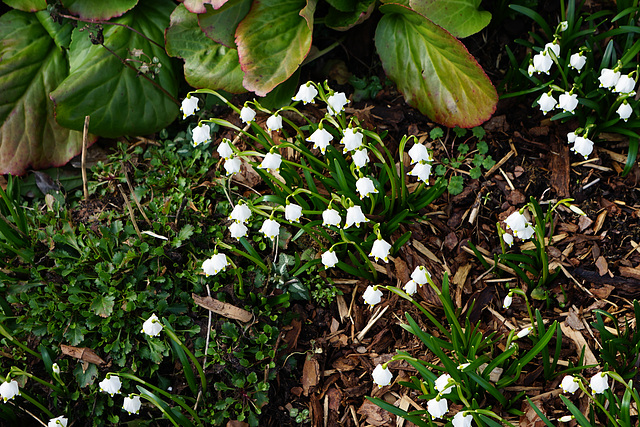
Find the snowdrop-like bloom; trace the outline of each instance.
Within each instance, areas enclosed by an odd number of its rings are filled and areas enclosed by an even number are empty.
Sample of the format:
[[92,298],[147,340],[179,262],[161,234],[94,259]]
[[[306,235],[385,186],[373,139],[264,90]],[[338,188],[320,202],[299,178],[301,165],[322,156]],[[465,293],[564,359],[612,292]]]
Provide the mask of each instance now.
[[229,214],[229,219],[238,222],[243,223],[247,221],[251,216],[251,210],[246,204],[242,203],[238,203],[233,209],[230,215]]
[[332,94],[328,97],[327,102],[327,111],[329,115],[336,115],[344,110],[344,106],[349,102],[347,99],[345,94],[341,92]]
[[451,392],[453,388],[453,385],[450,385],[447,387],[452,377],[448,374],[441,374],[435,381],[435,388],[441,395],[447,394]]
[[318,148],[321,152],[324,155],[329,144],[333,138],[333,136],[327,130],[319,128],[306,140],[314,143],[313,148]]
[[423,144],[415,143],[408,152],[411,160],[410,162],[411,164],[423,162],[429,162],[433,160],[426,147]]
[[430,274],[424,266],[419,266],[414,269],[414,270],[411,275],[411,279],[415,281],[417,284],[421,286],[428,283],[428,278],[431,278]]
[[563,422],[568,422],[575,418],[574,417],[573,415],[567,415],[558,419],[558,421]]
[[143,324],[142,331],[147,335],[153,337],[159,335],[163,328],[163,325],[159,321],[158,317],[153,313]]
[[439,401],[437,397],[432,399],[427,402],[427,409],[430,415],[435,419],[441,418],[445,414],[447,413],[448,409],[448,401],[444,398],[440,398]]
[[569,132],[567,135],[568,144],[569,143],[574,143],[577,137],[578,136],[574,133],[576,132]]
[[378,193],[378,191],[375,187],[373,181],[368,177],[360,177],[356,182],[356,189],[360,195],[360,199],[363,199],[365,197],[369,197],[370,194],[374,193]]
[[192,145],[195,147],[202,143],[206,143],[210,141],[210,126],[207,124],[200,124],[194,128],[192,132]]
[[517,338],[517,339],[525,337],[530,334],[533,330],[533,327],[531,326],[526,328],[525,328],[518,332],[516,336]]
[[13,400],[16,395],[20,395],[20,392],[18,383],[15,379],[10,381],[3,382],[0,386],[0,395],[5,403],[9,400]]
[[302,207],[296,204],[294,204],[290,203],[285,206],[285,218],[287,221],[294,222],[300,222],[300,218],[302,217]]
[[363,133],[359,132],[357,128],[348,128],[343,131],[343,137],[340,142],[345,146],[342,153],[345,153],[349,151],[353,151],[358,149],[362,146],[363,140]]
[[576,69],[579,73],[586,63],[586,58],[583,54],[582,52],[578,52],[571,55],[570,59],[570,63],[569,66],[575,69]]
[[598,394],[602,393],[609,388],[608,380],[608,376],[606,372],[601,372],[594,375],[590,380],[590,386],[594,393]]
[[461,410],[453,417],[452,422],[453,427],[470,427],[472,423],[473,418],[471,414],[467,414],[465,415],[464,411]]
[[405,291],[408,295],[412,295],[416,293],[417,291],[418,284],[413,280],[411,280],[405,284]]
[[379,388],[386,386],[390,384],[393,377],[393,375],[387,367],[382,367],[384,365],[378,364],[374,370],[372,374],[373,379],[374,383],[378,385]]
[[248,228],[247,227],[244,223],[238,222],[233,222],[229,227],[230,235],[234,238],[239,240],[241,238],[246,236],[248,232]]
[[578,206],[571,204],[570,206],[569,204],[569,209],[573,212],[577,214],[582,216],[586,216],[586,213],[579,208]]
[[470,364],[471,363],[463,363],[457,366],[458,371],[459,370],[462,371],[467,368]]
[[424,162],[419,162],[421,163],[416,164],[413,169],[409,173],[410,176],[417,176],[418,180],[428,184],[430,176],[432,169],[432,165]]
[[282,129],[282,117],[276,114],[274,114],[268,118],[266,122],[267,128],[270,131],[276,131]]
[[559,31],[562,32],[566,31],[568,28],[568,22],[566,21],[561,21],[558,26]]
[[242,162],[241,158],[237,157],[233,157],[226,160],[225,159],[224,166],[223,164],[227,176],[233,175],[240,172],[241,168]]
[[554,41],[546,44],[544,50],[547,54],[551,51],[554,53],[556,57],[560,57],[560,45],[556,42],[558,41]]
[[53,373],[58,374],[62,373],[61,372],[61,370],[58,364],[57,363],[53,363],[52,365],[52,369]]
[[322,262],[326,269],[327,268],[331,268],[333,267],[339,262],[336,253],[332,250],[331,249],[322,254],[321,257]]
[[533,70],[538,73],[549,74],[549,71],[553,63],[551,56],[544,51],[537,54],[533,57]]
[[560,388],[565,392],[572,394],[579,389],[579,382],[580,380],[570,375],[566,375],[563,379],[560,385]]
[[531,63],[528,65],[527,72],[530,77],[533,76],[534,73],[537,72],[537,71],[533,64]]
[[552,95],[548,93],[543,93],[537,102],[539,104],[541,111],[545,114],[555,108],[557,101],[553,97]]
[[50,419],[47,425],[47,427],[67,427],[68,423],[68,419],[64,416],[60,416],[55,418]]
[[508,293],[504,300],[503,304],[503,308],[507,309],[511,306],[513,299],[511,293]]
[[605,68],[601,70],[601,74],[598,79],[600,82],[600,87],[610,88],[614,88],[621,76],[621,74],[619,71],[617,72],[612,69]]
[[141,407],[141,402],[140,397],[132,394],[124,398],[123,405],[123,410],[127,411],[130,414],[138,414]]
[[189,116],[193,115],[195,112],[199,110],[198,104],[199,100],[197,97],[187,96],[183,101],[180,109],[183,113],[183,119],[185,119]]
[[217,274],[221,271],[225,270],[228,264],[228,260],[225,254],[219,253],[220,254],[215,254],[210,258],[204,261],[202,265],[202,268],[207,278],[208,276]]
[[254,120],[256,115],[256,111],[255,111],[251,108],[247,106],[243,106],[243,107],[240,112],[240,117],[242,122],[244,123],[248,123]]
[[568,92],[565,93],[560,95],[558,102],[558,108],[562,109],[565,112],[569,112],[573,113],[578,104],[578,94],[571,94]]
[[590,139],[578,136],[577,136],[575,140],[573,148],[570,150],[582,155],[586,160],[593,150],[593,143]]
[[362,211],[360,206],[355,205],[347,209],[345,228],[349,228],[350,226],[355,224],[356,227],[359,227],[360,223],[364,222],[368,222],[368,219],[364,215]]
[[267,169],[272,173],[279,170],[282,160],[281,155],[277,153],[272,153],[270,152],[266,154],[261,163],[258,167],[260,169]]
[[629,118],[630,117],[633,110],[630,104],[628,104],[625,100],[624,102],[620,104],[620,105],[616,111],[617,115],[618,113],[620,118],[626,122]]
[[119,393],[121,387],[121,383],[118,376],[113,374],[107,374],[105,379],[99,383],[100,391],[110,394],[112,397],[116,394],[120,394]]
[[225,138],[219,145],[217,151],[221,158],[225,159],[226,160],[230,159],[234,154],[234,152],[231,145],[231,141]]
[[340,213],[336,210],[331,208],[324,211],[323,211],[322,215],[323,221],[322,225],[325,226],[339,226],[342,219],[341,218]]
[[300,87],[296,95],[291,99],[294,101],[301,101],[305,104],[310,103],[314,103],[314,99],[318,94],[317,90],[312,84],[308,83],[300,86]]
[[513,231],[514,235],[519,238],[525,240],[529,239],[533,234],[534,230],[531,224],[527,220],[525,216],[518,211],[516,211],[511,214],[505,219],[506,226]]
[[382,291],[373,286],[369,285],[363,294],[362,298],[364,299],[365,303],[371,306],[378,304],[380,302],[383,295]]
[[369,256],[374,258],[376,262],[381,258],[386,262],[388,262],[389,251],[391,248],[391,244],[390,244],[381,238],[379,238],[374,241]]
[[266,219],[263,223],[260,229],[260,232],[273,241],[275,237],[279,235],[280,225],[278,222],[272,219]]
[[510,248],[512,245],[514,240],[512,235],[507,233],[504,233],[502,236],[504,243],[508,245]]
[[369,158],[368,151],[366,148],[362,148],[355,151],[352,155],[352,159],[354,163],[357,168],[361,168],[365,166],[369,162]]
[[628,75],[621,75],[616,84],[613,90],[615,92],[631,96],[636,95],[634,90],[636,83],[634,79]]

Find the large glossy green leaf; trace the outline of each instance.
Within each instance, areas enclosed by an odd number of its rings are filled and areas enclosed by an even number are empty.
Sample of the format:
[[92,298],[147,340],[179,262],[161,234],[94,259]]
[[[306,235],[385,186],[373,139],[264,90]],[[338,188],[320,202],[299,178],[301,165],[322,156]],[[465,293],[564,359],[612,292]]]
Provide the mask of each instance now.
[[47,8],[46,0],[3,0],[6,4],[16,9],[27,12],[33,12],[43,10]]
[[222,89],[234,93],[241,93],[246,91],[242,85],[244,74],[240,67],[237,50],[228,48],[209,39],[198,26],[198,16],[188,11],[184,5],[179,5],[171,15],[171,24],[166,33],[166,49],[171,56],[184,58],[185,62],[184,68],[185,78],[190,85],[196,88]]
[[481,0],[411,0],[410,5],[411,9],[421,14],[448,31],[456,37],[461,38],[467,37],[478,32],[488,25],[491,19],[491,12],[478,10]]
[[[104,46],[92,44],[86,33],[74,30],[70,51],[70,74],[51,95],[56,107],[57,122],[66,127],[78,130],[82,129],[85,115],[91,116],[89,130],[101,136],[114,137],[125,135],[142,135],[156,132],[171,123],[178,115],[178,106],[175,97],[177,93],[177,83],[170,59],[163,48],[142,37],[129,29],[121,26],[109,25],[104,28]],[[169,17],[174,7],[172,0],[143,0],[131,11],[113,21],[130,26],[161,45],[164,39],[164,29],[169,25]],[[162,67],[153,82],[139,75],[137,71],[124,65],[121,60],[133,58],[131,52],[135,49],[140,49],[146,54],[139,59],[149,61],[153,56],[157,58]],[[128,63],[136,67],[139,63],[132,61]]]
[[252,0],[231,0],[217,10],[208,8],[206,13],[198,15],[198,23],[207,36],[215,42],[222,44],[229,48],[236,49],[235,38],[235,31],[240,21],[246,16],[250,9]]
[[379,7],[384,14],[377,27],[375,38],[376,47],[386,73],[395,82],[409,104],[418,109],[433,120],[450,127],[474,127],[487,120],[495,110],[497,102],[497,93],[494,87],[480,66],[461,43],[447,32],[419,14],[403,6],[390,4]]
[[184,0],[183,5],[191,12],[200,14],[201,13],[205,13],[206,11],[205,5],[207,4],[211,5],[214,9],[218,9],[222,7],[228,0]]
[[355,4],[355,10],[346,12],[345,11],[341,11],[335,8],[330,8],[325,18],[325,24],[329,27],[341,31],[345,31],[363,22],[370,17],[375,9],[375,0],[362,0]]
[[68,9],[71,14],[82,19],[93,20],[108,20],[112,18],[121,16],[133,8],[138,2],[138,0],[62,0],[62,4]]
[[312,36],[312,31],[305,19],[299,15],[301,11],[308,3],[304,0],[265,0],[258,2],[254,2],[249,13],[239,25],[236,31],[236,40],[241,67],[245,73],[243,87],[263,97],[276,86],[292,75],[300,65],[307,55],[311,46]]
[[49,94],[68,74],[68,65],[64,56],[40,22],[38,16],[43,20],[47,19],[47,12],[27,13],[13,10],[0,17],[0,95],[0,173],[20,175],[25,173],[28,168],[40,169],[50,166],[60,166],[81,151],[81,133],[62,128],[56,122],[53,116],[53,104],[49,98]]

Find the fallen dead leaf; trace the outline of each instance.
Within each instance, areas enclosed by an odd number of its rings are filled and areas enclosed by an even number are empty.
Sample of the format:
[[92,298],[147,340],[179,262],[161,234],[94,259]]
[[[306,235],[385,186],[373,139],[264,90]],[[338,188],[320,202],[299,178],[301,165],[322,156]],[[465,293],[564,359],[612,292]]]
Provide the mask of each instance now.
[[613,290],[616,289],[614,285],[603,284],[601,287],[597,288],[592,287],[590,290],[593,294],[599,298],[603,299],[607,299]]
[[358,410],[357,413],[366,417],[366,423],[375,426],[393,426],[393,415],[387,411],[378,406],[372,402],[365,400]]
[[253,316],[251,313],[245,310],[227,303],[208,297],[201,297],[195,294],[192,294],[192,298],[196,304],[215,313],[231,319],[238,320],[245,323],[252,321]]
[[573,329],[576,330],[581,330],[585,328],[585,327],[580,317],[573,308],[570,308],[568,312],[567,319],[566,317],[565,323]]
[[606,260],[603,256],[599,256],[595,263],[595,264],[598,269],[599,274],[600,276],[604,276],[609,271],[608,266],[608,264]]
[[320,370],[319,365],[317,360],[313,358],[307,358],[303,367],[302,386],[304,395],[308,396],[311,389],[318,385],[320,377]]
[[80,360],[98,365],[103,365],[107,363],[97,355],[92,349],[84,347],[84,348],[75,347],[73,346],[61,345],[61,350],[63,354]]

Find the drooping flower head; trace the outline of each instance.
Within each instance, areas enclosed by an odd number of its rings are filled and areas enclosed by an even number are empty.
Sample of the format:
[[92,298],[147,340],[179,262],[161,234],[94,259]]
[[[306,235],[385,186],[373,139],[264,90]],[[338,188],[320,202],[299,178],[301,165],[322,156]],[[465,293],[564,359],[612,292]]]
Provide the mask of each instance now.
[[196,97],[188,95],[182,102],[180,110],[183,112],[183,119],[185,119],[189,116],[194,115],[195,111],[199,111],[198,103],[199,99]]
[[454,385],[450,384],[452,379],[451,375],[447,374],[441,374],[435,381],[434,386],[437,391],[442,395],[450,393],[453,389]]
[[386,386],[390,384],[393,377],[393,375],[387,367],[380,364],[378,364],[374,370],[372,374],[373,379],[374,383],[378,385],[379,388]]
[[423,266],[417,266],[414,270],[411,275],[411,279],[414,280],[417,284],[421,286],[428,283],[428,279],[431,277],[430,274],[427,269]]
[[364,135],[356,128],[351,128],[349,127],[343,131],[343,137],[340,142],[344,145],[343,153],[345,153],[359,149],[363,143],[363,139]]
[[248,123],[254,120],[256,115],[256,111],[251,108],[247,106],[243,106],[243,107],[240,112],[240,118],[243,123]]
[[569,66],[575,69],[576,69],[579,73],[586,63],[586,58],[583,54],[582,52],[578,52],[571,55],[570,59],[570,63]]
[[332,134],[323,128],[317,128],[311,136],[307,138],[307,141],[314,143],[313,148],[320,149],[321,153],[324,155],[329,144],[333,138]]
[[287,221],[299,223],[302,216],[302,207],[296,204],[290,203],[288,203],[285,207],[285,218]]
[[330,115],[336,115],[343,111],[345,106],[349,102],[347,99],[345,94],[341,92],[335,93],[329,96],[327,100],[327,113]]
[[208,259],[203,262],[202,267],[206,277],[217,274],[221,271],[225,270],[228,264],[228,260],[225,254],[221,253],[213,255]]
[[518,211],[516,211],[511,214],[505,219],[506,226],[513,231],[514,235],[519,238],[524,240],[528,239],[532,236],[535,231],[530,223],[523,214]]
[[322,226],[339,226],[342,219],[339,212],[332,208],[327,208],[322,214],[323,221]]
[[543,73],[548,75],[552,65],[553,65],[553,60],[549,54],[545,50],[535,55],[532,60],[532,72]]
[[282,129],[282,117],[276,113],[268,118],[266,122],[267,128],[270,131],[276,131]]
[[233,209],[230,215],[229,214],[229,219],[237,222],[244,223],[251,217],[251,209],[246,204],[242,203],[238,203]]
[[417,291],[418,284],[413,280],[409,280],[405,285],[405,291],[408,295],[412,295],[416,293]]
[[560,385],[560,387],[564,392],[572,394],[579,389],[579,379],[575,377],[570,375],[566,375],[563,379]]
[[363,294],[362,298],[364,299],[365,303],[371,305],[369,306],[374,306],[380,302],[383,295],[382,291],[381,291],[374,286],[369,285]]
[[121,387],[121,383],[119,378],[116,374],[109,373],[104,380],[99,383],[99,387],[102,392],[110,394],[113,398],[114,395],[119,393]]
[[372,246],[369,256],[374,258],[376,262],[381,258],[386,262],[388,262],[389,251],[392,245],[387,242],[380,237],[375,240]]
[[142,331],[147,335],[153,337],[159,335],[163,328],[163,326],[160,322],[158,318],[154,313],[143,323]]
[[331,249],[321,254],[321,260],[325,268],[331,268],[335,266],[339,261],[335,252]]
[[631,75],[621,75],[616,84],[613,90],[615,92],[626,95],[631,96],[636,95],[634,90],[636,83],[635,79],[632,78]]
[[582,155],[586,160],[591,153],[592,153],[594,144],[590,139],[581,136],[577,136],[574,142],[574,146],[570,150]]
[[601,394],[609,388],[608,379],[608,374],[605,372],[599,372],[593,376],[590,380],[590,386],[595,394]]
[[291,99],[294,101],[301,101],[305,104],[310,103],[314,103],[314,99],[318,94],[317,89],[311,83],[307,83],[300,86],[298,91],[296,95]]
[[193,129],[192,134],[192,146],[196,147],[201,144],[209,142],[211,138],[210,135],[210,126],[207,124],[203,124],[201,123]]
[[67,418],[63,416],[61,416],[54,418],[50,419],[47,425],[47,427],[67,427],[68,423],[68,418]]
[[279,234],[280,228],[280,224],[276,221],[272,219],[266,219],[263,223],[260,229],[260,232],[273,241]]
[[231,158],[234,154],[230,139],[224,138],[217,148],[217,151],[221,158],[225,159],[226,160]]
[[229,227],[230,235],[234,238],[239,240],[241,238],[246,236],[248,231],[248,230],[247,226],[243,223],[239,222],[233,222]]
[[630,104],[625,100],[620,104],[616,112],[619,115],[620,119],[624,120],[626,122],[632,114],[633,110]]
[[432,170],[432,164],[424,162],[419,162],[421,163],[416,164],[413,169],[409,173],[409,175],[417,177],[419,181],[421,181],[428,185],[429,180]]
[[470,427],[472,423],[473,419],[472,415],[464,412],[463,410],[462,410],[455,414],[455,415],[452,420],[452,423],[453,427]]
[[621,72],[605,68],[601,70],[601,74],[598,79],[600,82],[600,87],[610,88],[614,88],[621,76]]
[[261,163],[258,167],[260,169],[266,169],[272,173],[277,172],[279,169],[282,162],[282,156],[278,153],[270,152],[266,154]]
[[356,189],[360,195],[360,199],[367,197],[374,193],[378,193],[378,191],[370,177],[360,177],[356,182]]
[[560,95],[558,102],[558,108],[562,109],[565,112],[569,112],[573,113],[578,104],[578,94],[572,94],[569,92],[565,93]]
[[240,172],[242,163],[242,161],[240,157],[233,157],[226,160],[225,161],[223,165],[224,168],[227,176],[233,175]]
[[426,147],[422,144],[416,143],[409,149],[408,154],[410,157],[410,162],[411,164],[423,162],[429,162],[433,160],[431,156]]
[[20,395],[20,392],[18,383],[15,379],[10,381],[3,382],[0,386],[0,396],[3,400],[4,404],[9,400],[14,400],[15,396]]
[[440,418],[448,412],[448,403],[446,399],[438,396],[427,402],[427,409],[432,418],[436,419]]
[[364,215],[362,211],[360,206],[355,205],[347,209],[346,217],[345,228],[349,228],[350,226],[355,224],[356,227],[359,227],[360,223],[364,222],[368,222],[368,219]]
[[507,309],[511,306],[513,299],[513,298],[511,293],[508,293],[505,298],[503,302],[503,308]]
[[130,414],[138,414],[141,407],[141,401],[139,396],[132,394],[124,398],[123,405],[123,410],[127,411]]
[[545,114],[550,111],[554,109],[557,103],[557,102],[550,93],[543,93],[537,102],[539,104],[541,111]]
[[362,148],[357,150],[352,153],[352,159],[356,167],[359,169],[363,167],[368,163],[369,163],[369,158],[368,151],[366,148]]

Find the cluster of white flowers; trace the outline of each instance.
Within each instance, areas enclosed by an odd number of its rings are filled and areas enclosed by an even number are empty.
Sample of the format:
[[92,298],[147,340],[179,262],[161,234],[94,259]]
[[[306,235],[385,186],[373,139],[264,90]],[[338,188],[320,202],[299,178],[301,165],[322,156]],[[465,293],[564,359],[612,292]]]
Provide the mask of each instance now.
[[[505,223],[508,229],[512,230],[513,234],[517,237],[523,240],[527,240],[532,237],[535,231],[531,223],[527,219],[524,214],[519,211],[516,211],[511,214],[505,219]],[[505,233],[502,237],[507,236]]]
[[[120,394],[120,390],[122,385],[118,376],[112,373],[106,374],[106,378],[99,383],[100,391],[107,393],[112,397],[116,394]],[[131,394],[125,397],[123,403],[123,410],[127,411],[130,414],[138,414],[141,407],[141,401],[139,396]]]
[[415,143],[408,152],[411,164],[415,164],[414,168],[409,173],[409,175],[416,176],[418,180],[428,184],[431,173],[433,158],[431,154],[423,144]]
[[202,267],[206,276],[215,275],[221,271],[225,270],[228,264],[228,260],[225,254],[221,253],[215,253],[212,257],[208,259],[203,262]]
[[405,291],[408,295],[412,295],[416,293],[418,286],[422,286],[428,283],[429,278],[431,277],[429,273],[424,266],[419,266],[414,269],[411,275],[411,280],[405,284]]

